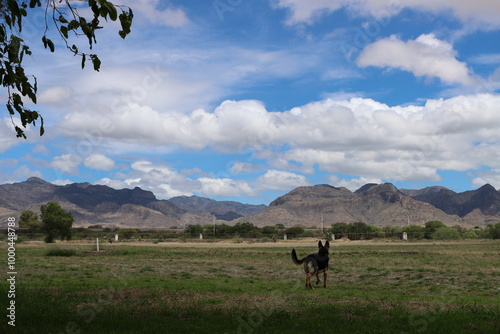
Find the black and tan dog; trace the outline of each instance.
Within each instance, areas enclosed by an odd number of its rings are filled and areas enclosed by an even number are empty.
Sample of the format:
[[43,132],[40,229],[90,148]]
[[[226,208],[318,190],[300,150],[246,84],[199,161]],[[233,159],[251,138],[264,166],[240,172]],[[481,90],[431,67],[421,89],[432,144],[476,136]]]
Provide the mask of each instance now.
[[324,286],[326,289],[327,274],[328,270],[329,256],[329,242],[327,241],[324,246],[320,240],[318,244],[319,249],[318,253],[311,254],[301,260],[298,260],[297,255],[295,249],[292,250],[291,256],[294,263],[298,265],[303,264],[303,267],[306,274],[306,290],[309,286],[309,288],[313,289],[310,280],[311,276],[316,276],[317,280],[316,284],[320,284],[319,274],[322,273],[324,274]]

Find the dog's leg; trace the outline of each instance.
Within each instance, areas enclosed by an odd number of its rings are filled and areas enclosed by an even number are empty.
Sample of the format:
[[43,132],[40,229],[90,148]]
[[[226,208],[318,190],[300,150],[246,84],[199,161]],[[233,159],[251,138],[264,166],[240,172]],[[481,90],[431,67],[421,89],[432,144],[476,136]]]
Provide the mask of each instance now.
[[324,273],[324,286],[326,289],[327,275],[327,270],[325,270]]
[[306,280],[306,288],[308,288],[308,287],[312,289],[313,289],[312,284],[311,286],[310,278],[316,274],[312,273],[307,273]]
[[319,273],[316,273],[316,277],[317,279],[316,284],[317,286],[320,282],[319,275]]

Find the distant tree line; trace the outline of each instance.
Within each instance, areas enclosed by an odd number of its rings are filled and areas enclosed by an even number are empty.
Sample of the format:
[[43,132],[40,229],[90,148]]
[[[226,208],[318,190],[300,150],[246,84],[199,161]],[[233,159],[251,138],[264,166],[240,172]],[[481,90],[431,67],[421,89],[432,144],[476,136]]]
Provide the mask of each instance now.
[[336,239],[345,237],[351,240],[366,240],[376,238],[394,238],[401,239],[404,233],[406,232],[408,239],[417,240],[425,239],[446,240],[475,239],[481,238],[500,239],[500,223],[487,225],[484,230],[477,226],[472,229],[467,229],[457,225],[452,227],[448,227],[443,223],[439,221],[428,221],[424,227],[416,225],[398,226],[388,226],[381,228],[361,222],[349,223],[336,223],[326,232],[333,234]]
[[278,224],[271,226],[258,227],[248,222],[243,223],[237,223],[231,226],[224,224],[216,224],[215,229],[213,224],[208,224],[203,226],[199,225],[189,225],[185,228],[185,232],[191,237],[199,237],[200,234],[207,238],[211,238],[215,237],[226,238],[230,237],[261,238],[267,237],[273,239],[281,238],[286,234],[289,238],[306,237],[312,237],[314,236],[312,232],[307,230],[303,227],[291,227],[287,228],[282,224]]
[[282,238],[286,234],[288,238],[319,237],[330,237],[333,235],[336,239],[347,238],[350,240],[368,240],[378,238],[392,238],[401,239],[405,231],[409,240],[417,240],[425,239],[446,240],[473,239],[483,238],[500,239],[500,223],[487,225],[484,229],[477,226],[472,229],[468,229],[458,226],[449,227],[440,221],[428,221],[424,227],[416,225],[398,226],[387,226],[382,228],[362,222],[346,223],[333,223],[329,229],[321,231],[315,227],[311,228],[302,227],[298,226],[285,228],[281,223],[273,226],[258,227],[250,223],[238,223],[233,226],[223,224],[215,226],[215,235],[213,225],[190,225],[185,228],[185,233],[192,237],[197,237],[201,234],[205,237],[245,237],[249,238],[274,237]]

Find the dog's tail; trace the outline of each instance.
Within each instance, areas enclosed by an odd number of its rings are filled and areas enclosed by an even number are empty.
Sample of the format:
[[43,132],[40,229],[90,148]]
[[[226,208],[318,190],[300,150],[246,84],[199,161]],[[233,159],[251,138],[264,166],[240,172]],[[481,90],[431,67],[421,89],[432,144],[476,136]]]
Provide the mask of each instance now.
[[304,259],[300,260],[297,257],[297,255],[295,249],[293,249],[291,254],[292,260],[296,265],[299,265],[303,263],[304,261]]

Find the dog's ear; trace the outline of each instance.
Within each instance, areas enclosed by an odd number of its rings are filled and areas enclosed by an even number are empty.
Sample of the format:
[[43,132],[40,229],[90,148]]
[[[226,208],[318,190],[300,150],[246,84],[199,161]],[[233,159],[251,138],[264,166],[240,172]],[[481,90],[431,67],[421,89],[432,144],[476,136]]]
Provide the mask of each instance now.
[[330,247],[329,242],[330,241],[326,241],[325,246],[324,247],[328,249],[329,249],[329,245]]
[[318,248],[322,248],[323,246],[322,241],[321,243],[321,239],[318,243]]

